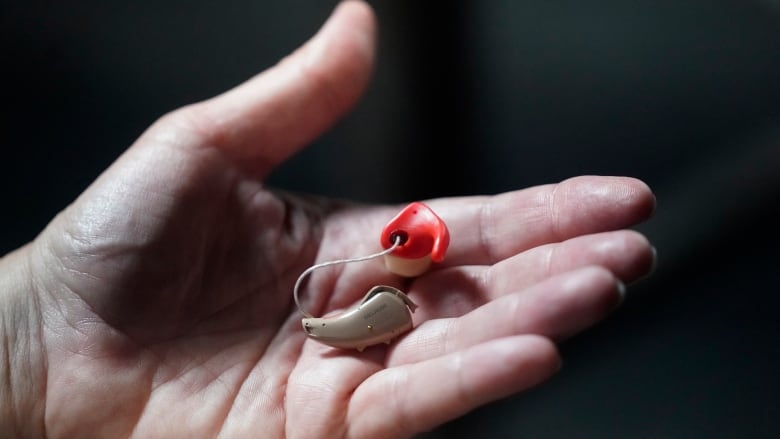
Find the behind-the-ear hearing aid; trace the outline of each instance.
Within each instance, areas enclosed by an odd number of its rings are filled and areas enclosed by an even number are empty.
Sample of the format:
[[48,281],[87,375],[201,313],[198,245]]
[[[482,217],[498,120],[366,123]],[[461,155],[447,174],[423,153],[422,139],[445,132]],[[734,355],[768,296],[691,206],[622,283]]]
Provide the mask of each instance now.
[[362,350],[371,345],[390,342],[413,327],[412,314],[417,306],[407,295],[397,288],[385,285],[375,286],[368,291],[360,302],[341,314],[331,317],[315,317],[303,310],[299,300],[299,289],[304,278],[314,270],[337,264],[359,262],[384,256],[387,270],[402,277],[417,276],[425,272],[433,262],[441,262],[449,244],[449,233],[445,224],[426,204],[415,202],[409,205],[388,223],[382,231],[379,241],[385,250],[368,256],[325,262],[310,267],[301,274],[295,284],[293,294],[296,305],[304,316],[301,325],[309,338],[334,347]]
[[340,348],[354,348],[361,352],[365,347],[380,343],[390,343],[392,339],[412,328],[412,313],[417,306],[401,291],[393,287],[381,285],[371,288],[362,301],[349,310],[335,317],[329,318],[304,318],[302,322],[304,329],[309,337],[323,343]]

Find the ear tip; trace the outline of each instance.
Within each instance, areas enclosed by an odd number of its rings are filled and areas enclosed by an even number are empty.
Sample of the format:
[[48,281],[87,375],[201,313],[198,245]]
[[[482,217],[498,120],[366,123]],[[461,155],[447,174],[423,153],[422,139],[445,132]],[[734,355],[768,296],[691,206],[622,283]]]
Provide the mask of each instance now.
[[380,240],[384,248],[389,248],[393,243],[393,235],[402,232],[407,233],[408,240],[403,243],[407,246],[400,247],[393,253],[402,257],[415,258],[430,254],[431,259],[436,262],[442,262],[450,241],[450,235],[446,223],[426,204],[420,201],[414,201],[405,206],[397,215],[388,222],[382,231]]

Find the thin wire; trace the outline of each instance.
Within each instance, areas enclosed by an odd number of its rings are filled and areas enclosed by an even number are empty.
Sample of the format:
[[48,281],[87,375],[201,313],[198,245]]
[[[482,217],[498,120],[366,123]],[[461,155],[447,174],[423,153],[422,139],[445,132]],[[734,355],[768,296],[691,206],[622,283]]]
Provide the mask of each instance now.
[[361,257],[337,260],[329,261],[313,265],[302,272],[296,281],[293,293],[295,303],[298,309],[305,317],[310,318],[315,317],[304,310],[299,300],[299,292],[300,286],[305,278],[312,272],[317,269],[328,267],[333,265],[364,261],[380,257],[390,253],[396,249],[402,243],[402,238],[398,236],[392,246],[380,252]]

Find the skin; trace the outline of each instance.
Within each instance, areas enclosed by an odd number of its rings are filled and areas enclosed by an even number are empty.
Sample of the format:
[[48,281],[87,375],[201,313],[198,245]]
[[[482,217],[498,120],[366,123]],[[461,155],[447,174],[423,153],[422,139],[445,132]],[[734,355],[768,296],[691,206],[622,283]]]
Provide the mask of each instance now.
[[492,196],[424,200],[449,225],[452,241],[446,259],[424,275],[407,282],[385,271],[380,260],[322,270],[309,279],[302,298],[307,310],[318,316],[349,307],[375,284],[401,287],[420,307],[414,315],[416,328],[389,346],[377,345],[362,352],[342,351],[306,339],[290,292],[298,275],[313,263],[374,253],[379,245],[370,240],[404,205],[374,206],[280,192],[262,183],[272,169],[324,131],[356,103],[371,75],[377,22],[370,7],[359,0],[343,1],[315,38],[279,64],[218,97],[171,112],[153,125],[73,203],[65,208],[34,241],[0,259],[0,431],[21,437],[331,437],[407,437],[430,429],[482,405],[536,386],[553,376],[561,364],[555,343],[598,323],[620,304],[623,286],[650,273],[655,252],[644,236],[626,229],[650,217],[655,199],[646,184],[633,178],[588,176]]

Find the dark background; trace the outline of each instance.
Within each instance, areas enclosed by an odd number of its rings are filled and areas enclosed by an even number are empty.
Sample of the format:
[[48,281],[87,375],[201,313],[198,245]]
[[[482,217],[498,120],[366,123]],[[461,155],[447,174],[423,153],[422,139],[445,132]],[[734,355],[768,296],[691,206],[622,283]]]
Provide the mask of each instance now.
[[[494,193],[586,174],[628,175],[643,179],[654,189],[659,203],[656,217],[639,227],[658,247],[659,265],[654,277],[631,286],[625,306],[603,323],[563,344],[564,369],[552,381],[527,393],[492,404],[423,437],[667,437],[777,437],[780,433],[780,363],[777,278],[780,208],[780,6],[777,1],[713,0],[570,1],[556,0],[431,1],[373,0],[380,24],[380,46],[376,76],[360,105],[343,122],[272,175],[272,183],[292,189],[374,202],[395,202],[450,195]],[[0,254],[33,239],[55,213],[68,204],[154,120],[171,109],[220,93],[275,63],[318,30],[336,1],[263,0],[3,1],[0,8],[2,107],[0,123],[0,192],[2,199]]]

